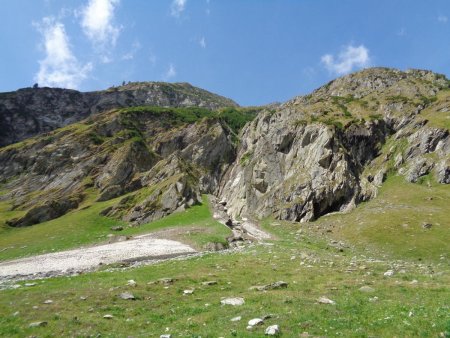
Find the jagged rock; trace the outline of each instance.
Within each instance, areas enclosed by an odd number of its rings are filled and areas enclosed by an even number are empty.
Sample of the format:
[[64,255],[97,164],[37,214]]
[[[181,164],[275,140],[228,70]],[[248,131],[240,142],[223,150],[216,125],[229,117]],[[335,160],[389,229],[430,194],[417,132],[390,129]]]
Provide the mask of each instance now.
[[47,221],[54,219],[63,215],[68,211],[78,207],[79,199],[75,198],[70,199],[64,199],[52,201],[48,202],[43,205],[35,207],[26,213],[26,215],[21,218],[7,221],[7,225],[14,227],[19,227],[28,226]]
[[444,160],[440,161],[438,165],[436,167],[436,171],[437,181],[440,183],[446,184],[450,184],[450,159],[446,160]]
[[409,165],[409,168],[405,174],[406,178],[407,181],[412,182],[417,182],[418,179],[422,176],[426,175],[430,172],[434,165],[435,164],[431,162],[427,159],[422,157],[417,157],[419,158],[415,158]]

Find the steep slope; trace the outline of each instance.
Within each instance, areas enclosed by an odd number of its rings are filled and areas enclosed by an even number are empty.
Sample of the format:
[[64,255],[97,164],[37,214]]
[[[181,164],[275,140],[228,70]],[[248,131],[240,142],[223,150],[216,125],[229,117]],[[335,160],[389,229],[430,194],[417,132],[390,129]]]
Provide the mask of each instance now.
[[104,201],[132,192],[139,192],[126,195],[119,204],[103,211],[104,215],[112,216],[137,224],[160,218],[175,211],[199,202],[203,193],[214,193],[224,168],[234,160],[234,145],[232,141],[232,132],[220,117],[215,117],[212,112],[199,108],[171,108],[137,107],[109,111],[51,133],[44,137],[38,137],[0,149],[0,175],[4,192],[0,200],[10,202],[13,210],[27,211],[23,217],[7,221],[9,225],[17,227],[41,223],[60,216],[90,200]]
[[202,107],[210,110],[214,110],[223,107],[238,107],[236,103],[231,100],[184,83],[140,82],[117,87],[113,87],[105,91],[89,92],[84,93],[73,90],[54,88],[27,88],[7,93],[0,93],[0,147],[83,120],[93,114],[116,108],[146,105],[150,106],[173,107]]
[[280,219],[296,221],[308,221],[330,212],[351,209],[358,203],[373,198],[388,174],[401,174],[410,182],[416,182],[426,175],[432,174],[439,183],[450,184],[450,139],[449,135],[450,113],[450,93],[448,80],[444,76],[425,71],[412,70],[405,72],[382,68],[373,68],[340,78],[318,89],[310,95],[295,98],[275,110],[262,113],[243,130],[237,160],[229,170],[220,190],[220,198],[227,203],[228,211],[235,218],[250,216],[259,218],[274,215]]

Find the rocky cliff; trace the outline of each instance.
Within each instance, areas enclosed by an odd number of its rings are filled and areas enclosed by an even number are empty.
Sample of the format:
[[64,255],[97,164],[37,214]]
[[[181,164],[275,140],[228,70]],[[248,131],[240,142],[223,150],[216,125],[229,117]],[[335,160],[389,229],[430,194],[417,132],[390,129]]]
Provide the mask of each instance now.
[[0,94],[0,147],[80,121],[93,114],[116,108],[147,105],[148,106],[175,107],[201,107],[213,110],[223,107],[237,107],[236,103],[231,100],[192,86],[186,83],[141,82],[143,83],[132,83],[102,91],[84,93],[73,90],[54,88],[27,88],[12,92]]
[[226,175],[220,190],[219,198],[227,202],[228,211],[235,219],[244,216],[262,217],[274,215],[280,219],[296,221],[309,221],[330,212],[348,210],[360,202],[374,197],[388,174],[403,174],[408,181],[417,182],[422,176],[433,175],[438,182],[448,184],[450,180],[450,139],[449,135],[450,117],[450,93],[448,81],[443,76],[426,71],[413,70],[405,72],[390,69],[373,68],[340,78],[318,89],[310,95],[295,98],[275,110],[262,113],[243,130],[237,159]]
[[[133,225],[142,224],[186,208],[199,201],[202,193],[216,194],[231,218],[259,218],[271,215],[281,219],[303,222],[313,220],[329,212],[349,210],[359,203],[375,197],[387,175],[403,175],[409,182],[419,182],[427,174],[442,184],[450,184],[450,95],[449,82],[444,76],[426,71],[413,70],[405,72],[382,68],[372,68],[337,79],[306,96],[297,97],[283,104],[257,109],[230,108],[214,111],[225,105],[237,107],[233,102],[184,84],[166,85],[175,92],[168,93],[164,84],[151,84],[159,89],[158,94],[149,94],[149,84],[135,84],[106,91],[102,95],[60,90],[61,98],[56,99],[56,93],[47,104],[34,98],[29,105],[23,100],[23,111],[31,112],[22,116],[11,102],[27,95],[3,94],[3,119],[9,127],[22,129],[21,138],[47,128],[68,125],[51,132],[0,148],[0,201],[11,201],[13,210],[23,210],[24,216],[7,220],[10,226],[26,226],[46,221],[78,208],[84,208],[103,201],[113,201],[101,211],[104,216],[119,218]],[[57,103],[61,105],[61,110],[47,110],[49,118],[27,119],[31,115]],[[30,98],[40,92],[59,91],[55,89],[30,89]],[[86,104],[89,94],[96,98]],[[20,121],[26,121],[25,127],[18,127]],[[241,131],[237,134],[245,122],[250,120]],[[159,109],[155,105],[172,107]]]

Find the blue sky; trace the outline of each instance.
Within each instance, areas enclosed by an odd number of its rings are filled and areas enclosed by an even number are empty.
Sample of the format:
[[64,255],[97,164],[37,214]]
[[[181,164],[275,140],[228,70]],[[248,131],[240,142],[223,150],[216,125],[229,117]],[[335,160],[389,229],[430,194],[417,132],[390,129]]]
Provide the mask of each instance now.
[[450,1],[446,0],[338,0],[165,0],[3,0],[0,15],[0,91],[9,91],[33,85],[74,88],[85,91],[102,89],[128,81],[157,81],[186,82],[231,98],[243,105],[257,105],[286,100],[300,94],[305,94],[336,77],[365,67],[378,66],[428,69],[450,75]]

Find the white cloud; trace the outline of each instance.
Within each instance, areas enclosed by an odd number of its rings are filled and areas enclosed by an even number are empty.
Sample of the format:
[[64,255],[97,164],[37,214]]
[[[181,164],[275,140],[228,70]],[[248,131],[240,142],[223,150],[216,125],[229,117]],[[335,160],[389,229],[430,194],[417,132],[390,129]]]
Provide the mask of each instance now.
[[177,74],[175,66],[172,64],[170,64],[168,69],[164,75],[163,78],[166,82],[167,81],[175,77]]
[[443,23],[447,23],[448,21],[448,17],[444,15],[439,15],[437,19],[439,23],[440,22]]
[[185,7],[187,0],[173,0],[171,6],[171,15],[175,17],[179,17],[185,9]]
[[206,42],[205,37],[203,37],[199,40],[199,44],[202,48],[206,48]]
[[132,45],[130,51],[122,56],[122,60],[133,60],[136,53],[140,50],[142,46],[139,41],[134,41]]
[[345,74],[350,72],[356,68],[363,68],[369,66],[370,62],[369,50],[363,45],[355,47],[350,45],[342,49],[342,50],[336,58],[333,55],[329,54],[324,55],[321,57],[321,61],[330,72],[335,73],[340,75]]
[[82,66],[71,50],[69,42],[64,25],[53,18],[48,17],[43,19],[42,23],[36,24],[35,25],[42,35],[44,40],[43,45],[45,53],[45,58],[39,61],[40,68],[34,79],[42,86],[60,87],[76,89],[83,80],[87,78],[92,69],[92,64],[88,63]]
[[89,0],[88,4],[81,10],[81,25],[85,34],[89,39],[101,52],[105,52],[106,49],[110,47],[114,47],[120,32],[120,27],[118,27],[113,24],[114,18],[114,10],[119,1],[120,0]]

